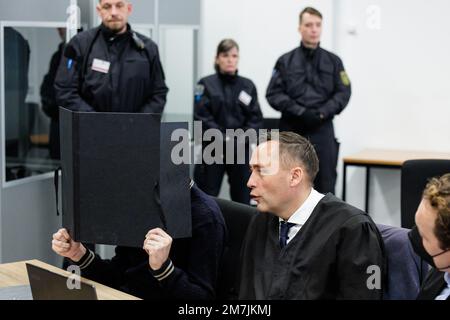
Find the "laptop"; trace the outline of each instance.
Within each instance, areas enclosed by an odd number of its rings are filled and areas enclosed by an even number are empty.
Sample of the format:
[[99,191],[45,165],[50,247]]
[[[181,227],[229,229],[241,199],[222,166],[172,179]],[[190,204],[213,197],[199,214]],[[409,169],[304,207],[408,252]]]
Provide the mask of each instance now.
[[32,294],[33,300],[98,300],[95,286],[87,283],[81,282],[80,283],[79,289],[69,289],[68,285],[74,281],[67,276],[64,276],[39,267],[35,265],[26,263],[26,266]]

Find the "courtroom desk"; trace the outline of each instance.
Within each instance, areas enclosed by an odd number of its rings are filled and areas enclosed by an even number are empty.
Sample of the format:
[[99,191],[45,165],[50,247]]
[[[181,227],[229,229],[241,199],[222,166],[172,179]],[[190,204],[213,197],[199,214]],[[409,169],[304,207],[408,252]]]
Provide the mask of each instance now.
[[[28,261],[23,261],[5,264],[0,264],[0,288],[29,285],[29,282],[26,267],[26,263],[32,264],[37,266],[62,275],[65,276],[70,276],[72,273],[37,260],[32,260]],[[95,286],[97,294],[99,300],[141,300],[138,298],[133,296],[98,283],[81,277],[82,282]]]
[[441,159],[450,160],[450,153],[431,152],[417,151],[397,150],[371,149],[365,149],[365,150],[343,158],[343,179],[342,200],[346,201],[346,183],[347,167],[349,166],[366,167],[365,196],[365,212],[368,212],[369,208],[369,198],[370,172],[371,168],[396,169],[401,169],[404,162],[408,160],[431,159]]

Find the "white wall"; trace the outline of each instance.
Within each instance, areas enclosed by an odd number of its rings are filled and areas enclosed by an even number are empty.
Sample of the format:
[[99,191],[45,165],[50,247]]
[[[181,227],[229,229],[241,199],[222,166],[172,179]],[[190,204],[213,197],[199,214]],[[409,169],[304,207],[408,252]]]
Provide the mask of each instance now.
[[[337,49],[343,58],[353,83],[353,94],[350,106],[336,121],[337,131],[343,143],[341,155],[351,154],[363,148],[379,148],[436,151],[450,152],[450,127],[447,122],[450,117],[450,60],[450,44],[447,40],[450,23],[446,18],[450,7],[450,2],[443,0],[435,0],[431,1],[419,0],[408,1],[404,0],[388,1],[384,0],[341,0],[339,4]],[[371,199],[373,205],[370,210],[377,221],[394,224],[400,224],[400,175],[399,171],[383,170],[376,170],[373,176]],[[348,173],[349,202],[362,206],[363,194],[360,187],[364,181],[363,173],[361,169]],[[368,23],[373,26],[367,11],[370,5],[376,5],[380,13],[379,29],[368,28]],[[356,34],[352,35],[347,32],[349,23],[355,26]]]
[[[167,27],[161,26],[159,47],[162,65],[163,65],[166,78],[166,83],[170,90],[168,95],[164,113],[166,121],[173,121],[180,120],[192,122],[192,103],[193,99],[195,59],[194,61],[195,30],[193,27],[185,26],[175,26]],[[184,53],[180,55],[180,48]]]
[[[240,73],[254,80],[259,90],[259,96],[265,118],[278,116],[267,104],[264,95],[276,57],[297,45],[299,40],[296,30],[298,12],[308,3],[324,13],[324,31],[322,46],[335,52],[342,58],[352,82],[353,90],[352,98],[347,108],[335,121],[337,136],[341,143],[340,158],[367,148],[405,149],[450,152],[450,102],[450,44],[447,40],[450,27],[450,21],[446,18],[450,8],[450,2],[446,0],[399,0],[393,1],[381,0],[287,1],[265,0],[204,0],[202,7],[202,75],[212,72],[212,62],[216,45],[224,37],[234,37],[241,45]],[[371,189],[371,205],[369,211],[377,223],[400,225],[400,174],[398,170],[373,170]],[[359,207],[363,208],[364,192],[364,171],[360,169],[349,169],[347,179],[347,201]],[[376,30],[376,22],[372,5],[381,13],[380,28]],[[337,194],[341,196],[342,170],[340,164],[338,174]]]

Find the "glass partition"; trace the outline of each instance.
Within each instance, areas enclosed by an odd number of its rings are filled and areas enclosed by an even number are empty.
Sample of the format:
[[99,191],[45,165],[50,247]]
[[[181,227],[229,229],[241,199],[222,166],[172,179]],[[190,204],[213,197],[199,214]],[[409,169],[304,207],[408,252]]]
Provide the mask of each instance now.
[[46,173],[52,171],[59,166],[59,155],[58,112],[53,85],[63,48],[66,30],[65,23],[49,23],[49,27],[42,24],[34,26],[6,25],[2,23],[2,47],[3,51],[2,82],[2,118],[4,122],[4,130],[3,134],[4,144],[4,169],[6,182]]
[[138,24],[131,24],[131,28],[135,31],[149,38],[152,38],[153,36],[154,25]]
[[170,89],[168,94],[167,101],[163,117],[163,121],[168,122],[189,122],[189,126],[192,134],[193,110],[193,100],[194,90],[197,80],[197,68],[198,64],[197,57],[198,29],[194,26],[186,26],[178,25],[168,26],[160,25],[160,44],[159,46],[161,58],[165,73],[167,85]]

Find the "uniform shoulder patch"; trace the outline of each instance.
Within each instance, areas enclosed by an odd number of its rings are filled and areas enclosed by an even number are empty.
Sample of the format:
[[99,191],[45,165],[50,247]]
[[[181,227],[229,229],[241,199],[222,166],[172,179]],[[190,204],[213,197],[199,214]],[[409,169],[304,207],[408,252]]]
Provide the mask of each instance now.
[[274,68],[272,72],[272,78],[276,76],[277,75],[279,71],[275,68]]
[[350,86],[350,80],[346,72],[347,71],[342,71],[340,72],[340,76],[342,83],[346,86]]
[[205,89],[204,85],[200,84],[197,84],[195,88],[194,96],[196,101],[202,100],[201,99],[204,94]]

